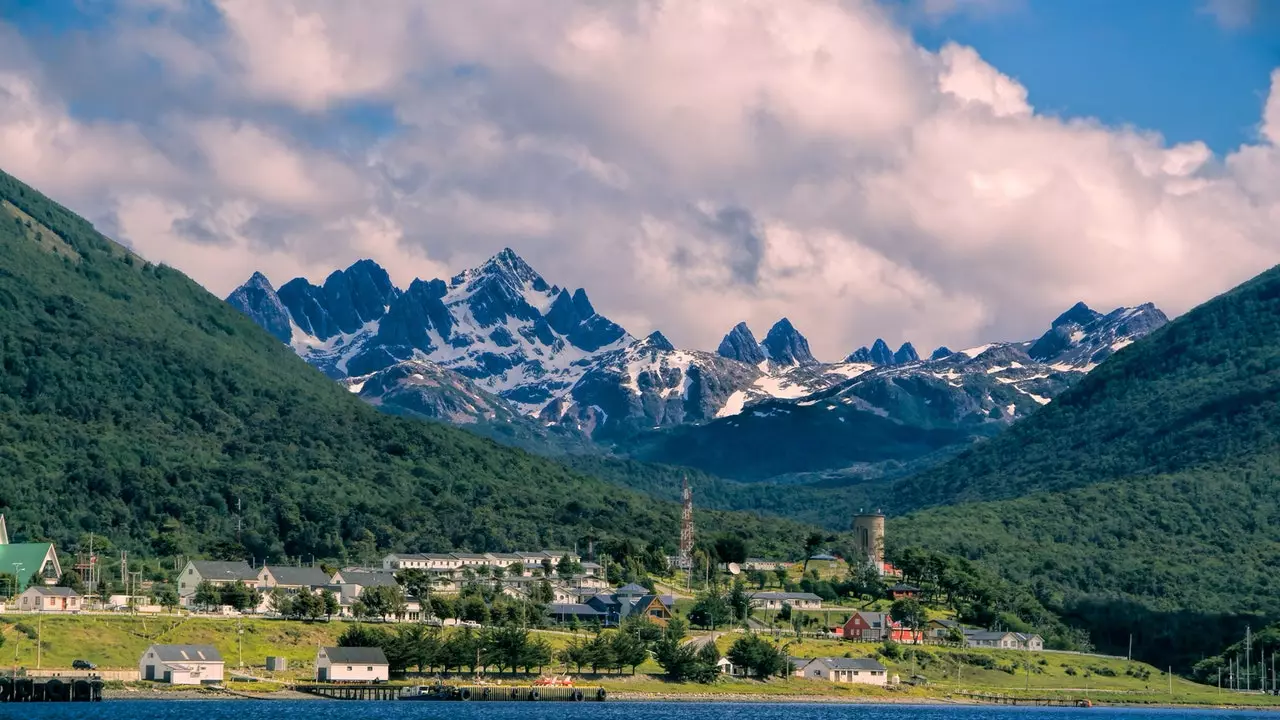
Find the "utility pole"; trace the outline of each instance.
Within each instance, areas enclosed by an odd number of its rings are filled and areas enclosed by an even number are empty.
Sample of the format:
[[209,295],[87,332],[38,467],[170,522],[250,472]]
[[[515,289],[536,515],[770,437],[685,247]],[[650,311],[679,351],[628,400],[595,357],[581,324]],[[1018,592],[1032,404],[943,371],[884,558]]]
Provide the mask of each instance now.
[[244,668],[243,657],[243,645],[242,641],[243,637],[243,631],[241,625],[241,618],[237,616],[237,630],[238,652],[238,664],[240,668]]
[[237,544],[241,543],[242,516],[241,511],[241,501],[240,497],[237,497],[237,532],[236,534]]
[[1132,660],[1133,638],[1132,632],[1129,635],[1129,640],[1128,661],[1131,662]]
[[42,613],[37,615],[38,624],[37,647],[37,669],[41,669],[42,659]]
[[1245,659],[1246,663],[1245,678],[1245,688],[1246,692],[1251,690],[1251,629],[1248,625],[1246,628],[1245,649]]
[[1168,677],[1169,693],[1172,698],[1173,693],[1172,682],[1172,669],[1169,665],[1168,672]]

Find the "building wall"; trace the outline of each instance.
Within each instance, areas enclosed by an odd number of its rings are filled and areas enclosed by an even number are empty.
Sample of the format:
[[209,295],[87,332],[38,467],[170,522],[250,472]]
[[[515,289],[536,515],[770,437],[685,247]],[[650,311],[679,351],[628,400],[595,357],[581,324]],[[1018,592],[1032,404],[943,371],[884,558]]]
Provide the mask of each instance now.
[[818,680],[823,680],[839,684],[854,684],[887,685],[887,673],[883,671],[830,669],[824,664],[815,662],[806,667],[804,673],[806,678]]
[[328,669],[327,682],[362,682],[385,681],[389,679],[389,667],[385,665],[361,665],[335,664],[326,658],[317,660],[317,679],[320,679],[320,669]]

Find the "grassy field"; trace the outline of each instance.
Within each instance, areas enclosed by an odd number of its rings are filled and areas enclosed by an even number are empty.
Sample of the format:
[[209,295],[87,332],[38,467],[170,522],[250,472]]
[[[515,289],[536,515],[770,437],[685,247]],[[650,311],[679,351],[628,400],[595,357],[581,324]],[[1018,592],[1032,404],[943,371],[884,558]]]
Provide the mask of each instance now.
[[[763,682],[727,678],[713,685],[684,685],[665,682],[653,660],[641,665],[639,675],[622,674],[585,679],[614,691],[654,696],[812,696],[836,699],[913,699],[958,697],[961,692],[1035,697],[1088,698],[1105,702],[1179,704],[1280,706],[1280,698],[1219,692],[1174,676],[1171,695],[1169,676],[1149,665],[1119,659],[1063,653],[957,649],[932,646],[921,649],[913,662],[910,656],[893,661],[880,658],[903,681],[916,674],[927,679],[927,686],[884,689],[861,686],[840,686],[798,679]],[[134,669],[143,650],[153,642],[211,644],[221,651],[230,669],[238,665],[237,621],[224,618],[118,617],[85,615],[56,617],[0,616],[0,629],[5,641],[0,648],[0,669],[16,660],[19,667],[36,667],[36,644],[28,632],[42,636],[41,667],[66,669],[74,659],[88,659],[104,669]],[[288,657],[292,671],[279,679],[309,676],[317,645],[333,645],[348,623],[310,623],[246,618],[240,622],[243,661],[250,671],[260,675],[267,656]],[[803,657],[836,656],[866,657],[876,655],[880,645],[809,639],[799,640],[782,636],[778,640],[790,655]],[[557,650],[574,638],[566,632],[538,632]],[[739,635],[729,632],[716,640],[723,653]]]

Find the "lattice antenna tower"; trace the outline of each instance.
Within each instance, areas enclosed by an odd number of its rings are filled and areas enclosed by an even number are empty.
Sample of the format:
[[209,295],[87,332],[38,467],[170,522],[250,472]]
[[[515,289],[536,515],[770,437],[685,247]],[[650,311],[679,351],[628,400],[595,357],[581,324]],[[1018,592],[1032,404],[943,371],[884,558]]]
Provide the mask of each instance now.
[[680,538],[680,554],[679,558],[683,567],[692,568],[692,555],[694,544],[693,510],[692,493],[686,476],[683,481],[682,494],[682,514]]

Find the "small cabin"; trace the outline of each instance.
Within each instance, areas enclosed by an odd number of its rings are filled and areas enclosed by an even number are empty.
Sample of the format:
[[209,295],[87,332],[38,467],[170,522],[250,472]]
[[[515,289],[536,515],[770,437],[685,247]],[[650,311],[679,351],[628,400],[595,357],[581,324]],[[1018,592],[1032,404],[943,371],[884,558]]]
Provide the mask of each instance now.
[[189,685],[222,684],[224,677],[224,661],[217,649],[209,645],[164,645],[156,644],[147,648],[140,659],[139,668],[142,679],[176,685]]
[[322,647],[317,651],[316,664],[316,680],[320,682],[386,682],[389,678],[389,663],[382,649],[375,647]]

